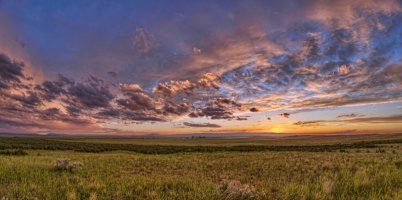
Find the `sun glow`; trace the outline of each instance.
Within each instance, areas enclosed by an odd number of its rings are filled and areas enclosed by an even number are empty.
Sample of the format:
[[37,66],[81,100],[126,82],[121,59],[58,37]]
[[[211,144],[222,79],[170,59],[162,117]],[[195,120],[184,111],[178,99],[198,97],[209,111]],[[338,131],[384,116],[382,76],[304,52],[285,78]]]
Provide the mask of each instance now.
[[282,127],[280,125],[276,125],[278,126],[273,126],[275,127],[271,128],[271,132],[278,133],[282,133],[283,131]]

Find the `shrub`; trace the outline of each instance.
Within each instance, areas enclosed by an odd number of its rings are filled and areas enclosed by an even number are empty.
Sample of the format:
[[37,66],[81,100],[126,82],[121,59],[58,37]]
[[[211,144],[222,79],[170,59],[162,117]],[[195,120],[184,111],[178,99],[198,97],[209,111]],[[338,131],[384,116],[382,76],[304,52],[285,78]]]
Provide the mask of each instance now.
[[15,155],[24,156],[29,154],[25,151],[20,149],[16,150],[10,150],[0,151],[0,155]]
[[401,169],[402,167],[402,161],[398,161],[396,162],[395,163],[396,167],[399,169]]
[[80,162],[76,161],[71,161],[68,159],[58,159],[55,164],[54,169],[60,171],[73,171],[81,169],[84,167],[84,164]]
[[231,180],[229,181],[224,181],[224,182],[221,188],[225,197],[225,199],[230,200],[241,200],[258,199],[258,197],[255,188],[246,184],[241,184],[241,182],[236,180]]

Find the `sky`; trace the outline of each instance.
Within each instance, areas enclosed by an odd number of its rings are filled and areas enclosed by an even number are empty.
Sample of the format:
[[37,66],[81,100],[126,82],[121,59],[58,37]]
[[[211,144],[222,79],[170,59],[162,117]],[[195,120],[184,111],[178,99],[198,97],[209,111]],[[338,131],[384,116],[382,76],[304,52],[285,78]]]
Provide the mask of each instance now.
[[108,0],[0,0],[0,133],[19,133],[109,134],[118,135],[217,133],[302,134],[340,134],[393,133],[402,132],[402,2],[398,0],[260,0],[220,0],[189,1],[185,0],[124,0],[120,1]]

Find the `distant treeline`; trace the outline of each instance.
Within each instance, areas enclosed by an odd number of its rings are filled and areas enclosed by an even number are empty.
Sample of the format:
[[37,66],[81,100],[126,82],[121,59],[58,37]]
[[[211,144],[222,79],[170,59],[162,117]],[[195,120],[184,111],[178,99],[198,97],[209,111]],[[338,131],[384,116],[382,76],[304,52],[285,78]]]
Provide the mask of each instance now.
[[315,145],[286,146],[252,145],[226,146],[191,146],[169,145],[149,145],[127,144],[113,144],[95,143],[66,141],[60,141],[52,139],[40,138],[4,137],[0,137],[0,150],[13,149],[26,149],[49,150],[68,150],[80,152],[91,152],[95,153],[109,151],[128,151],[146,154],[167,154],[183,152],[216,152],[231,151],[244,152],[267,151],[292,151],[315,152],[328,152],[340,150],[362,148],[376,148],[380,144],[389,144],[402,143],[402,139],[367,141],[345,144]]

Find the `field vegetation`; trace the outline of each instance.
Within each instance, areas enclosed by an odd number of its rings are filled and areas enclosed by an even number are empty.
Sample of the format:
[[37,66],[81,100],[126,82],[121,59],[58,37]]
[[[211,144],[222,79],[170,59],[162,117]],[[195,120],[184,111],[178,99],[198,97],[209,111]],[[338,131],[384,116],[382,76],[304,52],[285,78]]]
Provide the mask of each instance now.
[[[0,137],[0,199],[154,199],[363,199],[402,199],[402,135],[375,136],[362,136],[358,139],[350,139],[351,136],[325,137],[319,136],[310,140],[304,139],[305,136],[288,138],[252,138],[230,139],[226,138],[146,139],[129,139],[125,142],[120,138],[82,138]],[[183,145],[187,140],[189,144]]]

